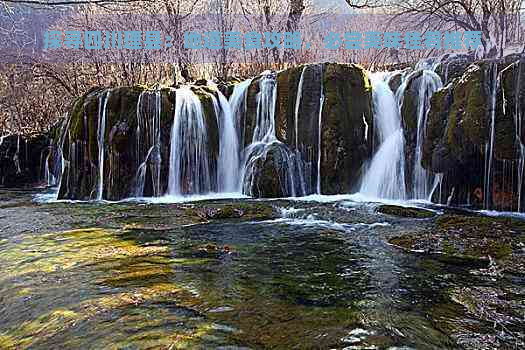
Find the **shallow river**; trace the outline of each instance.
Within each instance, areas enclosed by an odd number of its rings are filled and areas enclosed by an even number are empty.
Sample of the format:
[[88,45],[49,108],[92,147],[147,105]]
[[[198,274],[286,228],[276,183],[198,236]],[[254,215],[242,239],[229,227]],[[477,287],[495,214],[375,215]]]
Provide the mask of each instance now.
[[[495,340],[504,349],[521,344],[525,320],[514,319],[500,324],[473,312],[457,301],[453,294],[462,288],[502,286],[515,292],[513,298],[523,307],[525,298],[523,275],[506,275],[496,278],[472,272],[488,267],[482,260],[446,259],[439,255],[408,252],[388,243],[388,238],[404,232],[431,231],[434,219],[403,218],[377,213],[374,204],[343,200],[326,202],[280,200],[276,201],[222,200],[177,204],[115,203],[40,203],[33,201],[36,191],[2,191],[0,196],[0,349],[361,349],[429,349],[490,348]],[[214,217],[214,210],[226,205],[236,208],[230,217]],[[436,216],[443,214],[439,207]]]

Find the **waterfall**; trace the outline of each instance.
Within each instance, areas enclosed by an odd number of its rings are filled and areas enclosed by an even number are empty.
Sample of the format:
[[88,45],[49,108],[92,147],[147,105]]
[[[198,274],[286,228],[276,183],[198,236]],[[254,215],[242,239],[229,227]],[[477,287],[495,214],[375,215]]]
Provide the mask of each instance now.
[[44,162],[44,179],[48,187],[56,185],[56,179],[52,172],[50,170],[49,165],[50,159],[52,155],[50,152],[46,157],[46,159]]
[[275,133],[275,110],[277,95],[277,83],[275,73],[267,71],[262,73],[259,82],[259,91],[256,97],[257,107],[256,121],[252,141],[244,150],[241,171],[240,191],[246,194],[253,195],[254,182],[259,174],[261,162],[265,161],[270,151],[273,151],[275,156],[283,163],[279,165],[280,175],[279,181],[282,193],[295,197],[297,193],[296,181],[298,169],[295,161],[295,157],[286,145],[278,140]]
[[136,158],[138,162],[134,194],[137,198],[144,196],[144,189],[148,164],[150,164],[151,174],[152,174],[153,196],[156,197],[160,196],[161,144],[160,115],[161,117],[161,92],[157,90],[155,91],[144,91],[139,96],[137,104],[137,112],[136,147],[137,153]]
[[[373,158],[362,180],[360,192],[368,196],[377,198],[404,199],[410,198],[427,200],[439,184],[440,178],[436,179],[421,166],[423,141],[424,143],[427,116],[430,109],[430,100],[434,92],[443,87],[439,76],[434,72],[440,61],[433,58],[419,61],[414,72],[402,75],[402,81],[394,96],[388,84],[389,80],[394,74],[387,72],[380,72],[370,75],[373,93],[375,131],[380,145]],[[405,93],[411,82],[417,80],[417,121],[416,142],[412,167],[413,173],[413,181],[410,193],[406,187],[405,174],[405,144],[404,133],[401,123],[401,112]]]
[[102,200],[103,196],[104,167],[105,137],[107,103],[110,94],[110,90],[107,91],[99,96],[98,124],[98,168],[99,172],[98,176],[97,193],[97,200]]
[[267,71],[262,73],[262,77],[260,80],[260,92],[256,95],[257,107],[256,124],[253,135],[252,143],[260,142],[269,143],[276,140],[275,129],[275,110],[277,94],[277,84],[275,74]]
[[56,184],[58,185],[58,189],[56,195],[58,198],[58,193],[60,189],[63,177],[64,172],[66,167],[66,159],[64,158],[63,151],[66,138],[68,134],[70,124],[71,120],[71,116],[68,114],[66,114],[65,118],[64,118],[59,137],[59,143],[57,147],[53,149],[54,168],[53,171],[56,177],[58,177]]
[[297,88],[295,105],[294,112],[294,123],[295,145],[295,152],[293,156],[294,169],[298,176],[300,196],[305,196],[308,192],[306,181],[305,179],[306,171],[304,164],[304,159],[303,159],[299,145],[299,113],[302,99],[304,79],[305,72],[308,66],[305,65],[302,70],[301,73]]
[[200,100],[191,90],[189,87],[185,86],[176,90],[176,98],[174,118],[171,135],[170,160],[169,171],[168,194],[176,196],[183,194],[198,194],[207,193],[212,190],[211,186],[210,166],[209,162],[207,132],[205,122],[205,118]]
[[[229,99],[230,104],[232,113],[235,118],[235,128],[238,132],[237,138],[239,144],[241,148],[244,147],[244,142],[245,120],[245,113],[247,101],[246,102],[248,89],[253,79],[249,79],[235,85],[233,92]],[[243,124],[241,126],[241,120]]]
[[243,152],[243,162],[239,185],[239,191],[246,194],[250,194],[256,170],[256,161],[266,158],[268,145],[275,141],[278,142],[275,136],[275,108],[277,93],[277,84],[275,74],[269,71],[264,71],[261,75],[259,82],[259,86],[260,90],[256,97],[257,107],[256,124],[253,135],[251,144],[246,147]]
[[514,115],[515,119],[516,141],[518,148],[519,153],[518,168],[518,192],[518,211],[521,211],[521,206],[523,186],[523,177],[525,165],[525,146],[522,140],[522,126],[521,103],[520,94],[522,74],[521,71],[523,69],[522,65],[524,61],[523,52],[522,55],[516,64],[517,64],[518,73],[516,79],[516,87],[514,95],[515,101],[515,111]]
[[323,73],[321,70],[320,98],[320,103],[318,121],[318,147],[317,170],[317,178],[316,193],[321,195],[321,156],[322,148],[321,150],[322,134],[322,115],[324,102],[325,98],[324,94]]
[[417,137],[415,155],[413,182],[413,195],[415,199],[427,199],[430,193],[429,183],[432,182],[430,174],[421,166],[422,157],[422,149],[425,136],[426,124],[426,120],[430,107],[430,100],[434,92],[443,87],[440,77],[432,70],[424,70],[420,79],[417,115]]
[[388,84],[388,76],[383,73],[375,73],[370,75],[370,79],[372,84],[374,113],[374,122],[377,133],[379,144],[379,149],[375,154],[362,182],[360,193],[373,198],[406,199],[406,192],[404,175],[405,171],[404,166],[404,138],[398,106],[395,97]]
[[295,106],[294,120],[295,134],[295,146],[296,150],[297,150],[299,146],[298,137],[299,132],[298,131],[298,125],[299,113],[300,105],[302,97],[302,90],[304,79],[304,74],[306,70],[307,66],[304,66],[301,73],[297,89],[297,92]]
[[219,129],[219,155],[217,167],[218,171],[217,176],[218,192],[235,192],[238,188],[239,149],[239,143],[236,128],[236,120],[229,102],[221,92],[217,90],[218,99],[211,93]]
[[491,197],[492,186],[493,160],[495,132],[496,103],[500,76],[498,75],[497,62],[493,62],[491,66],[492,77],[491,84],[490,101],[489,99],[490,130],[489,140],[486,144],[485,151],[485,158],[486,156],[485,164],[484,189],[484,208],[488,210],[491,206],[492,196]]

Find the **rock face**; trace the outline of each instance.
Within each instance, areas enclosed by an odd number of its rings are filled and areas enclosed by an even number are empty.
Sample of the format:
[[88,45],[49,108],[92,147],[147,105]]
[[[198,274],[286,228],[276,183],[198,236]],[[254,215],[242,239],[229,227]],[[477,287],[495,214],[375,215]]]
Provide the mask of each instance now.
[[45,180],[45,161],[49,152],[49,141],[46,135],[37,135],[28,138],[18,135],[11,135],[0,138],[0,186],[17,188],[22,187],[33,186]]
[[[156,196],[165,194],[168,186],[170,157],[170,140],[174,114],[176,89],[149,90],[141,86],[107,89],[94,89],[78,99],[73,106],[63,140],[57,135],[54,144],[62,143],[65,162],[63,177],[59,191],[59,198],[74,199],[97,199],[100,184],[99,174],[102,174],[102,199],[114,200],[138,196]],[[218,150],[217,122],[212,103],[202,88],[195,87],[195,94],[201,97],[209,137],[208,144],[211,156],[217,157]],[[103,134],[100,128],[105,117]],[[193,179],[185,179],[186,183]],[[104,152],[100,153],[101,146]]]
[[274,198],[285,197],[289,196],[296,190],[295,185],[294,178],[298,178],[294,168],[289,166],[290,162],[290,153],[289,149],[285,144],[275,142],[270,145],[262,152],[261,156],[254,159],[253,171],[249,176],[245,178],[247,182],[250,195],[255,197]]
[[[521,120],[525,112],[523,101],[525,97],[525,64],[518,61],[510,63],[506,59],[501,62],[478,62],[470,65],[461,76],[454,79],[443,89],[433,95],[427,121],[422,163],[424,167],[433,172],[444,173],[444,187],[447,195],[440,200],[444,202],[449,195],[452,203],[468,203],[480,206],[488,199],[489,207],[507,210],[517,210],[519,198],[518,194],[523,190],[518,187],[520,174],[518,170],[521,156],[520,145],[523,141],[524,129]],[[495,97],[494,126],[494,138],[491,142],[491,111],[492,83],[497,76],[498,84]],[[489,184],[490,192],[484,194],[487,167],[492,154],[491,180]]]
[[[272,136],[263,142],[265,148],[248,155],[257,159],[246,160],[250,167],[244,186],[245,193],[258,197],[278,197],[316,193],[319,186],[322,193],[328,194],[352,192],[359,180],[361,167],[371,155],[373,127],[371,88],[366,72],[357,65],[318,64],[296,67],[253,79],[247,90],[245,109],[236,115],[241,150],[252,144],[255,135],[265,128],[263,116],[272,118]],[[55,132],[52,153],[62,153],[64,170],[58,198],[77,199],[101,199],[115,200],[139,196],[156,196],[167,194],[170,175],[171,132],[174,122],[178,89],[149,90],[145,87],[135,86],[109,89],[94,88],[75,102],[67,121],[63,121],[62,132]],[[218,110],[217,89],[201,80],[190,89],[198,99],[204,122],[204,149],[198,149],[183,156],[194,157],[206,153],[206,170],[199,175],[208,177],[206,190],[216,191],[218,187],[218,167],[223,111]],[[196,182],[203,182],[188,169],[182,168],[179,186],[181,193],[192,193]],[[276,90],[261,91],[261,79],[274,79]],[[216,86],[229,95],[234,89],[229,81]],[[180,136],[185,140],[196,130],[185,129]],[[194,115],[181,122],[193,129]],[[274,94],[262,102],[262,94]],[[273,105],[273,99],[275,104],[273,111],[264,110]],[[191,113],[184,107],[182,113]]]
[[[276,139],[288,147],[288,158],[295,158],[295,168],[300,169],[302,176],[296,177],[296,182],[303,182],[302,187],[295,194],[304,195],[318,192],[318,185],[322,194],[348,193],[356,189],[361,175],[361,169],[365,161],[371,156],[372,150],[373,121],[371,87],[365,70],[356,65],[332,64],[316,64],[296,67],[279,72],[276,77],[277,87],[275,113],[275,133]],[[244,135],[245,147],[252,139],[252,131],[257,123],[257,96],[260,92],[259,79],[254,79],[249,87]],[[253,192],[262,197],[275,196],[276,190],[271,186],[267,189],[259,184]],[[272,156],[272,162],[264,162],[264,167],[270,167],[274,169],[263,169],[262,173],[271,174],[279,173],[281,165],[276,163],[276,158]],[[283,195],[292,195],[295,193],[286,193]]]

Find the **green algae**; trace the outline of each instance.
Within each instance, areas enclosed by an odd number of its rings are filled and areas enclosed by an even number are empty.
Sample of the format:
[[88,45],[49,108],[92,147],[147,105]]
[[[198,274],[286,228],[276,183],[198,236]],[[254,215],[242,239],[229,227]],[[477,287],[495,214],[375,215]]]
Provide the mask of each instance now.
[[402,217],[411,218],[429,218],[435,216],[435,213],[429,210],[418,208],[404,207],[392,205],[381,205],[377,208],[377,212],[384,214]]

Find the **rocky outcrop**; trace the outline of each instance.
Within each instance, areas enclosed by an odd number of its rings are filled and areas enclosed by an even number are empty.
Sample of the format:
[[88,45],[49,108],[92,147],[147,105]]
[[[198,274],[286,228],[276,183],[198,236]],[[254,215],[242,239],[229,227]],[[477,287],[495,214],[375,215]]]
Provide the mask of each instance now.
[[[317,64],[291,68],[271,75],[276,84],[275,109],[272,114],[275,125],[275,143],[250,155],[257,158],[250,163],[249,179],[245,179],[245,193],[258,197],[277,197],[308,194],[317,192],[319,172],[321,192],[326,194],[347,193],[355,189],[360,177],[363,164],[371,156],[373,127],[371,87],[365,70],[355,65],[329,64]],[[132,196],[150,196],[166,194],[168,186],[170,155],[170,136],[175,109],[176,89],[151,90],[142,86],[107,89],[94,88],[74,103],[69,118],[62,126],[67,132],[57,132],[54,138],[53,146],[64,159],[59,198],[76,199],[102,199],[117,200]],[[219,156],[219,116],[217,110],[216,90],[203,79],[190,88],[200,101],[205,125],[205,146],[209,164],[210,190],[217,190],[217,163]],[[249,146],[259,125],[258,113],[262,113],[259,99],[262,75],[252,80],[247,92],[246,110],[238,114],[239,136],[242,141],[241,149]],[[180,186],[183,193],[201,179],[191,178],[193,173],[183,170]],[[155,146],[154,116],[160,108],[160,146]],[[232,94],[233,79],[216,85],[227,94]],[[104,134],[100,135],[100,124],[105,117]],[[298,87],[302,76],[302,87],[300,93]],[[101,183],[103,192],[99,194]]]
[[294,179],[298,179],[297,175],[294,171],[294,167],[289,165],[291,161],[289,148],[285,144],[278,142],[274,142],[266,147],[254,158],[250,168],[250,173],[245,177],[247,194],[256,197],[273,198],[286,197],[292,195],[296,189]]
[[[69,124],[63,141],[55,140],[55,144],[63,143],[64,171],[59,192],[59,198],[74,199],[97,199],[100,169],[99,146],[103,146],[103,188],[102,199],[117,200],[129,197],[162,195],[166,193],[168,187],[170,155],[170,140],[174,114],[176,90],[167,88],[151,90],[143,86],[134,86],[109,89],[94,89],[78,99],[71,110]],[[194,91],[201,101],[208,133],[209,154],[215,159],[218,155],[217,119],[214,110],[213,103],[206,87],[195,87]],[[105,109],[105,130],[101,144],[99,139],[100,135],[99,122]],[[157,126],[155,113],[159,113]],[[184,179],[188,183],[194,179]]]
[[[525,113],[525,106],[521,103],[525,96],[525,73],[525,64],[515,61],[511,63],[507,59],[497,62],[478,62],[470,65],[461,76],[454,79],[443,89],[434,94],[431,101],[431,108],[427,118],[426,135],[423,151],[422,165],[430,171],[444,173],[444,187],[447,194],[441,201],[445,201],[450,195],[451,203],[469,203],[480,206],[487,198],[492,208],[514,210],[518,208],[518,193],[523,190],[517,188],[519,171],[520,145],[519,134],[523,143],[524,128],[520,120]],[[490,157],[491,131],[491,109],[492,83],[496,75],[498,83],[494,115],[493,161],[491,173],[490,193],[484,193],[484,185],[487,162]],[[517,130],[516,126],[521,126],[522,130]]]
[[[320,189],[323,194],[347,193],[355,190],[360,178],[362,165],[372,154],[373,123],[371,86],[365,70],[357,65],[337,64],[311,64],[292,68],[278,72],[276,76],[277,90],[275,112],[275,137],[289,148],[289,157],[299,158],[304,176],[304,186],[306,194],[315,193],[317,189],[318,164],[320,160]],[[257,116],[257,95],[260,91],[259,79],[254,79],[249,88],[248,93],[246,119],[241,125],[245,126],[243,131],[245,147],[251,142]],[[273,196],[275,192],[271,185],[267,190],[260,184],[257,190],[258,196]],[[319,155],[319,140],[321,150]]]

